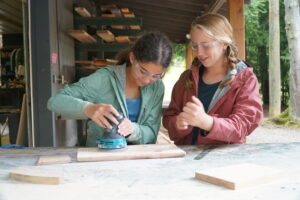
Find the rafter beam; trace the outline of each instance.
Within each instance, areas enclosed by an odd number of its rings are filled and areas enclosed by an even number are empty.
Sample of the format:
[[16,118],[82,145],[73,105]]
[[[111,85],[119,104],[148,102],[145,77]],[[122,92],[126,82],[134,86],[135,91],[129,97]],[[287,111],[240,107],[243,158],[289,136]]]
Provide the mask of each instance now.
[[227,0],[212,0],[208,7],[205,11],[206,14],[208,12],[213,13],[217,13],[222,6],[223,6],[226,1]]

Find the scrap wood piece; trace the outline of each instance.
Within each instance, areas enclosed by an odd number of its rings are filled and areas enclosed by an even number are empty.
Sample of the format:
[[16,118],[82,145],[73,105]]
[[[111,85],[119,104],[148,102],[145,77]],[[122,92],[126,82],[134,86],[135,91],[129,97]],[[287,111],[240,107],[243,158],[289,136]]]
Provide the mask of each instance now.
[[46,170],[40,170],[27,166],[22,166],[12,170],[9,174],[9,178],[19,181],[32,183],[43,184],[60,184],[63,180],[63,174],[61,173],[45,171]]
[[242,164],[238,165],[235,165],[217,168],[200,171],[196,172],[195,177],[200,180],[221,186],[226,187],[233,190],[244,187],[255,186],[257,185],[269,183],[279,179],[285,177],[285,172],[274,168],[262,166],[251,164]]
[[102,5],[100,6],[101,12],[107,12],[111,10],[112,9],[114,9],[118,7],[114,4],[108,4],[106,5]]
[[77,161],[83,162],[92,161],[90,162],[96,161],[100,161],[123,160],[141,159],[162,158],[171,158],[182,157],[186,155],[186,152],[182,150],[173,144],[148,144],[146,145],[129,145],[126,149],[114,150],[99,150],[99,148],[79,148],[77,154]]
[[39,158],[36,164],[37,165],[44,165],[59,164],[70,163],[71,161],[71,157],[69,155],[65,155],[61,154],[63,155],[55,155],[39,156]]
[[100,66],[100,67],[105,66],[107,65],[107,61],[104,59],[100,59],[102,60],[98,60],[88,61],[76,60],[75,63],[80,64],[89,64],[93,65]]
[[114,9],[110,9],[110,12],[116,16],[117,17],[121,18],[122,17],[122,13],[119,8],[112,8]]
[[130,13],[129,8],[122,8],[120,9],[123,14],[125,13],[129,13],[129,11]]
[[113,14],[109,14],[105,13],[100,15],[102,16],[100,17],[105,17],[112,18],[117,17]]
[[80,16],[85,17],[91,17],[91,14],[90,13],[86,8],[82,7],[77,7],[74,9]]
[[86,31],[82,30],[74,30],[72,29],[68,31],[68,34],[79,41],[83,43],[96,43],[96,39],[87,33]]
[[134,18],[135,16],[135,14],[133,13],[123,13],[124,17],[127,18]]
[[[135,16],[135,14],[133,13],[123,13],[124,17],[127,18],[134,18]],[[142,28],[140,26],[136,25],[130,25],[130,27],[129,25],[130,29],[135,30],[139,30]]]
[[113,42],[115,41],[115,37],[113,33],[112,33],[108,30],[99,30],[95,33],[97,33],[97,35],[105,41],[108,42]]
[[[121,29],[122,30],[126,28],[126,26],[120,25],[112,25],[110,26],[114,29]],[[101,17],[104,17],[113,18],[117,16],[114,14],[101,14]]]
[[131,41],[129,37],[130,36],[116,36],[115,39],[116,42],[119,43],[130,43]]

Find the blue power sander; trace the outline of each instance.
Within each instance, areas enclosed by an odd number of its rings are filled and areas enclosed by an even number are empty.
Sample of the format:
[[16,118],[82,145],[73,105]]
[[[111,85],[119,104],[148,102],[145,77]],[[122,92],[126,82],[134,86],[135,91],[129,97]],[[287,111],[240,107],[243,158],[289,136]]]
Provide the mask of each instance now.
[[[99,150],[100,149],[119,149],[126,148],[127,145],[125,137],[120,135],[118,132],[118,125],[115,124],[108,119],[107,119],[110,124],[112,125],[112,129],[105,129],[102,138],[95,139],[97,140]],[[124,116],[121,112],[116,118],[120,125],[120,123],[124,120]]]

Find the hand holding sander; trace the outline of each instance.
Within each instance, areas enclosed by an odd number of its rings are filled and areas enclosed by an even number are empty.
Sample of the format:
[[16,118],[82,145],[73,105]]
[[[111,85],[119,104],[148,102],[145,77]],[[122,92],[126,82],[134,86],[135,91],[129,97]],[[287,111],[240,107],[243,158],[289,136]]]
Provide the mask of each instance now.
[[[108,122],[111,124],[112,128],[113,129],[105,129],[105,130],[102,137],[97,139],[98,147],[100,149],[121,149],[126,147],[127,145],[125,137],[119,134],[118,131],[118,125],[112,122],[107,118]],[[124,120],[124,116],[121,112],[119,115],[120,116],[115,116],[115,117],[119,123],[119,124]]]

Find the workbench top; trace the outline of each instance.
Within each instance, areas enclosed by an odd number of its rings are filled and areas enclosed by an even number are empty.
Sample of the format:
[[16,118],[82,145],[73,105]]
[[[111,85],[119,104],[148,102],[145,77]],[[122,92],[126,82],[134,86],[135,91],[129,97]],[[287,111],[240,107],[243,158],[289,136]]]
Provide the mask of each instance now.
[[[18,199],[27,200],[44,199],[42,200],[55,199],[67,199],[78,200],[85,199],[89,200],[98,199],[111,200],[116,199],[127,200],[137,199],[141,200],[150,199],[157,199],[187,200],[196,199],[213,200],[218,199],[227,200],[246,200],[250,199],[261,200],[300,200],[300,143],[279,143],[275,144],[218,145],[188,146],[178,146],[187,152],[187,156],[180,158],[149,159],[114,161],[92,162],[76,162],[76,148],[48,148],[4,149],[0,149],[0,200],[14,200]],[[232,190],[200,181],[195,178],[195,171],[231,165],[247,163],[272,167],[283,170],[288,174],[286,178],[269,184],[236,190]],[[64,173],[64,180],[62,184],[58,185],[48,185],[24,183],[7,179],[10,170],[23,165],[28,166],[34,166],[39,155],[51,155],[55,154],[69,154],[72,158],[72,163],[42,166],[36,166],[39,169],[60,172]]]

